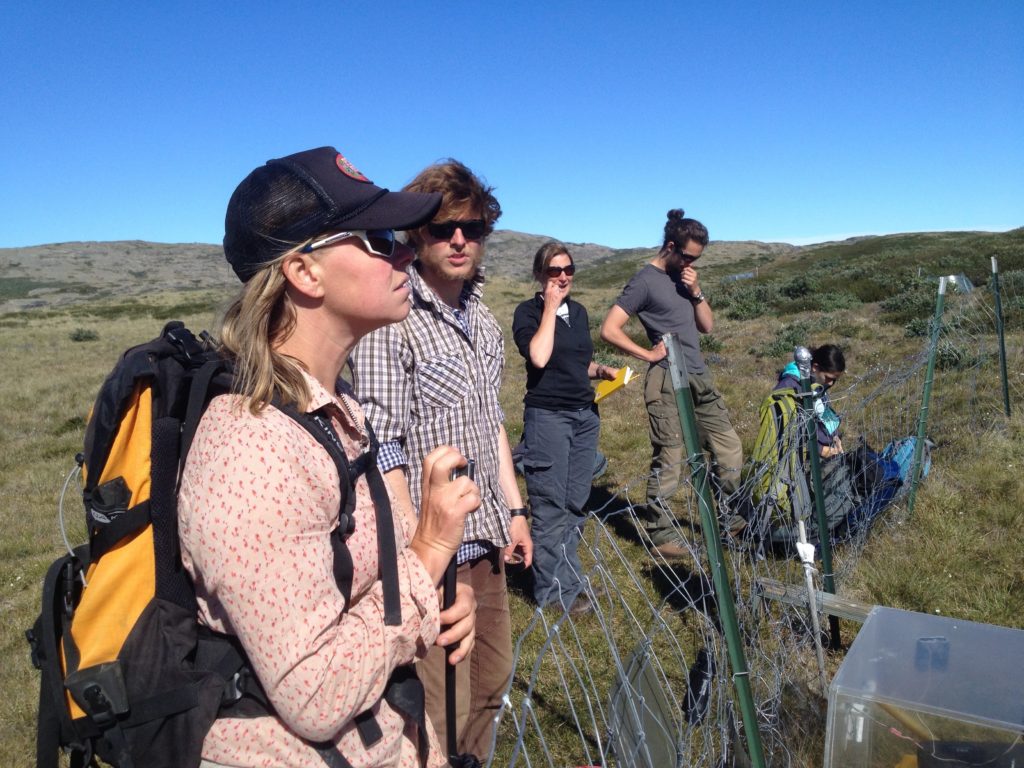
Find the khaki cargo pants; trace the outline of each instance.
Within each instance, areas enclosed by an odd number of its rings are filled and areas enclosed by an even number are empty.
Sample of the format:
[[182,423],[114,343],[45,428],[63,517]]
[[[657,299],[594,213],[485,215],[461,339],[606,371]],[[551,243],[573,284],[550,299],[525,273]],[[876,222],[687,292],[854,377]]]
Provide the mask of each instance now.
[[[645,381],[645,400],[649,417],[649,433],[652,446],[652,457],[646,494],[649,510],[648,531],[672,526],[667,500],[679,489],[683,472],[690,471],[684,464],[683,438],[678,409],[668,367],[653,365],[648,370]],[[689,384],[694,403],[700,447],[710,454],[712,471],[722,496],[728,496],[738,490],[743,459],[741,441],[731,423],[723,397],[715,388],[710,371],[699,374],[689,374]]]

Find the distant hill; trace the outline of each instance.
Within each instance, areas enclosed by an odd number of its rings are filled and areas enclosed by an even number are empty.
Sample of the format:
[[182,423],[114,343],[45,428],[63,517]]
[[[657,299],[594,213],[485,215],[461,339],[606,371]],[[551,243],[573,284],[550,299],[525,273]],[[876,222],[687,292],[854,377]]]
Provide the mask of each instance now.
[[[60,243],[20,248],[0,249],[0,313],[68,305],[87,299],[120,296],[134,296],[166,290],[221,289],[232,292],[239,284],[224,259],[219,244],[167,244],[138,241],[91,242]],[[485,263],[489,275],[529,280],[533,255],[549,237],[498,229],[489,240]],[[597,264],[620,263],[627,269],[652,257],[654,248],[618,249],[591,243],[568,243],[575,259],[582,267]],[[796,246],[774,243],[715,241],[708,246],[706,263],[725,263],[747,257],[787,253],[799,250]]]
[[[498,229],[489,239],[486,263],[488,274],[517,279],[530,279],[533,256],[541,245],[551,239],[549,237]],[[705,253],[706,263],[724,264],[747,258],[767,255],[771,256],[799,251],[800,247],[782,243],[766,243],[755,241],[711,241]],[[597,244],[567,242],[575,262],[582,267],[632,260],[637,263],[650,259],[655,253],[656,247],[644,247],[617,249]]]
[[[108,242],[71,242],[20,248],[0,249],[0,313],[67,305],[93,298],[138,296],[158,291],[209,289],[231,292],[239,285],[223,257],[219,244],[166,244],[138,241]],[[1024,229],[1002,234],[972,233],[928,233],[853,238],[843,242],[802,246],[754,241],[712,241],[705,252],[701,267],[716,277],[767,267],[798,270],[823,260],[854,260],[888,267],[897,255],[914,264],[926,263],[963,245],[977,256],[991,243],[1017,251]],[[568,243],[576,262],[584,268],[588,284],[619,285],[656,250],[652,247],[617,249],[590,243]],[[490,237],[485,264],[489,275],[529,280],[533,254],[549,237],[500,229]]]
[[205,244],[164,244],[139,241],[114,241],[110,242],[73,242],[0,250],[0,312],[69,305],[86,299],[120,296],[135,296],[159,291],[213,288],[234,289],[238,283],[225,260],[220,246]]

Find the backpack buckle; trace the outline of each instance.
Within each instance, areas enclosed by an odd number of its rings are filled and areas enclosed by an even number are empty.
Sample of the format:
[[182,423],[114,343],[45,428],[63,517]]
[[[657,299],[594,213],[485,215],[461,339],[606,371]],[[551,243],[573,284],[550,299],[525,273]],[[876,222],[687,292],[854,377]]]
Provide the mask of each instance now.
[[226,681],[221,701],[221,707],[227,707],[236,703],[247,694],[249,688],[248,684],[251,674],[248,667],[241,667],[231,678]]
[[186,327],[177,327],[165,328],[164,334],[165,338],[173,344],[181,353],[189,364],[194,364],[201,361],[204,350],[195,337]]
[[71,558],[64,563],[59,583],[63,586],[62,595],[62,606],[65,617],[69,619],[73,618],[78,600],[80,596],[80,589],[77,582],[81,568],[77,558]]
[[114,723],[120,715],[126,714],[129,710],[128,697],[121,667],[119,661],[112,661],[79,670],[67,676],[64,684],[73,699],[98,727],[105,729]]
[[35,635],[34,629],[27,629],[25,635],[30,647],[31,662],[34,668],[38,670],[42,670],[42,657],[39,639]]

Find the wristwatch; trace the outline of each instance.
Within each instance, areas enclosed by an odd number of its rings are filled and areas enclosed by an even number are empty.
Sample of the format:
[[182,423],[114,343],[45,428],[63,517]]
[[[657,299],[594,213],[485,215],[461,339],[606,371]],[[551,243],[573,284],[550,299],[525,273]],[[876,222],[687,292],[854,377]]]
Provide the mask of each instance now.
[[691,302],[694,304],[698,304],[704,302],[706,298],[704,293],[701,289],[696,295],[691,296]]
[[531,516],[528,508],[524,507],[520,507],[518,508],[513,508],[509,510],[510,517],[523,517],[529,520]]

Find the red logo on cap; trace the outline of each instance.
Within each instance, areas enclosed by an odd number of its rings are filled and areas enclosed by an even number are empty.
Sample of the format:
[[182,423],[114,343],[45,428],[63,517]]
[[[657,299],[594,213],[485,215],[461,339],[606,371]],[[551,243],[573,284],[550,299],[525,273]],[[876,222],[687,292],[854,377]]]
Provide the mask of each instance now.
[[336,157],[336,164],[340,171],[352,179],[360,182],[371,183],[369,179],[363,174],[346,158],[339,152]]

